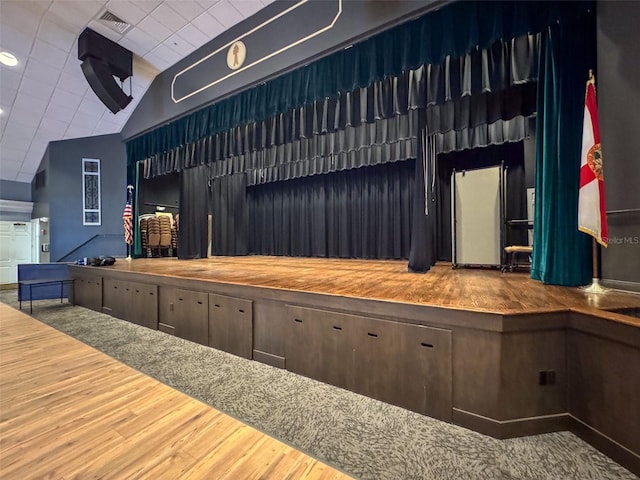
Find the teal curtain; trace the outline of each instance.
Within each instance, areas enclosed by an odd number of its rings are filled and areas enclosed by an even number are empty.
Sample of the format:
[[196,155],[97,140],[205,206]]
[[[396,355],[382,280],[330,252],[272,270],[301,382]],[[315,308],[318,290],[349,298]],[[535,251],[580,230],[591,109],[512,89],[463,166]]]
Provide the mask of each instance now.
[[575,20],[550,26],[542,35],[539,72],[536,160],[536,198],[534,218],[534,246],[531,277],[545,283],[568,286],[586,285],[591,277],[590,238],[577,230],[577,207],[585,83],[589,68],[595,69],[596,35],[595,8]]
[[128,163],[133,163],[196,141],[200,138],[228,130],[234,126],[268,118],[278,113],[313,102],[324,97],[335,97],[340,93],[367,86],[386,77],[399,75],[403,70],[414,69],[421,65],[438,65],[448,56],[459,57],[478,48],[487,48],[500,39],[511,39],[524,34],[542,31],[547,25],[564,23],[593,7],[594,1],[559,2],[521,1],[456,2],[455,3],[367,39],[346,50],[342,50],[248,90],[204,108],[127,142]]

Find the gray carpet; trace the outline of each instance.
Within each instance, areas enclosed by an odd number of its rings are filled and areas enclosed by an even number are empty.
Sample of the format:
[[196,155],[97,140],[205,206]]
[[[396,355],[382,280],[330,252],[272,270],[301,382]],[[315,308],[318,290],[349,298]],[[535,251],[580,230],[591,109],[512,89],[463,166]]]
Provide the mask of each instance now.
[[[449,479],[547,479],[551,480],[570,479],[638,479],[634,475],[568,431],[506,440],[498,440],[278,369],[231,355],[79,307],[45,300],[34,302],[33,317],[180,391],[200,400],[357,478],[376,480]],[[17,308],[16,291],[1,291],[0,300]]]

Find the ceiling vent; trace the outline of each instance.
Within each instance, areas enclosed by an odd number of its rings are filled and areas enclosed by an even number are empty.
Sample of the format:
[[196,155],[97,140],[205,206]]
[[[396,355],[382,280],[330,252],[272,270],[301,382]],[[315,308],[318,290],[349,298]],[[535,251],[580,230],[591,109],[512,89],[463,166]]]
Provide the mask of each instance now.
[[101,15],[98,19],[102,24],[115,31],[121,34],[125,34],[131,27],[131,25],[117,16],[111,12],[107,10]]

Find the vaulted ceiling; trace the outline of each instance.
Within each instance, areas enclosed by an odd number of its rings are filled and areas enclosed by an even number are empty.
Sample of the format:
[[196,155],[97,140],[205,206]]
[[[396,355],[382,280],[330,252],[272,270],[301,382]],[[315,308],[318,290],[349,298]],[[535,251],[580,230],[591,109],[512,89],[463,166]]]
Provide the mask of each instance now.
[[[0,51],[9,51],[19,60],[14,67],[0,65],[0,179],[22,182],[31,182],[49,142],[59,140],[115,133],[120,131],[155,76],[227,29],[257,12],[274,0],[78,0],[0,0]],[[133,52],[134,64],[130,90],[134,100],[123,110],[114,115],[99,100],[86,81],[77,58],[77,38],[87,26]],[[102,19],[107,11],[111,13],[111,21]],[[128,92],[128,79],[123,88]],[[126,27],[123,34],[120,29]]]

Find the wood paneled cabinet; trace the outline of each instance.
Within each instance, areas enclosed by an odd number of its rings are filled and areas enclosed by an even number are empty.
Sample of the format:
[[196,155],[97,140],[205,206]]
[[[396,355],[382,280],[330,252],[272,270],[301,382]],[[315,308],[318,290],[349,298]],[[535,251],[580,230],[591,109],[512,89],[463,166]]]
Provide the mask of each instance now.
[[216,294],[209,294],[208,339],[209,346],[251,360],[253,351],[253,301]]
[[123,319],[139,325],[154,329],[158,329],[158,287],[154,285],[135,282],[129,282],[122,280],[111,278],[105,278],[103,289],[103,302],[102,311],[117,318]]
[[288,306],[289,327],[286,344],[286,368],[290,371],[446,421],[452,421],[452,354],[451,331],[436,328],[292,306]]
[[208,332],[209,328],[208,315],[208,293],[167,287],[162,287],[159,293],[159,330],[173,334],[181,338],[208,346]]
[[139,325],[154,329],[158,329],[158,285],[138,283],[130,283],[131,307],[130,321]]
[[74,296],[73,303],[77,305],[98,311],[102,310],[103,293],[102,288],[102,277],[99,276],[79,275],[74,277]]

